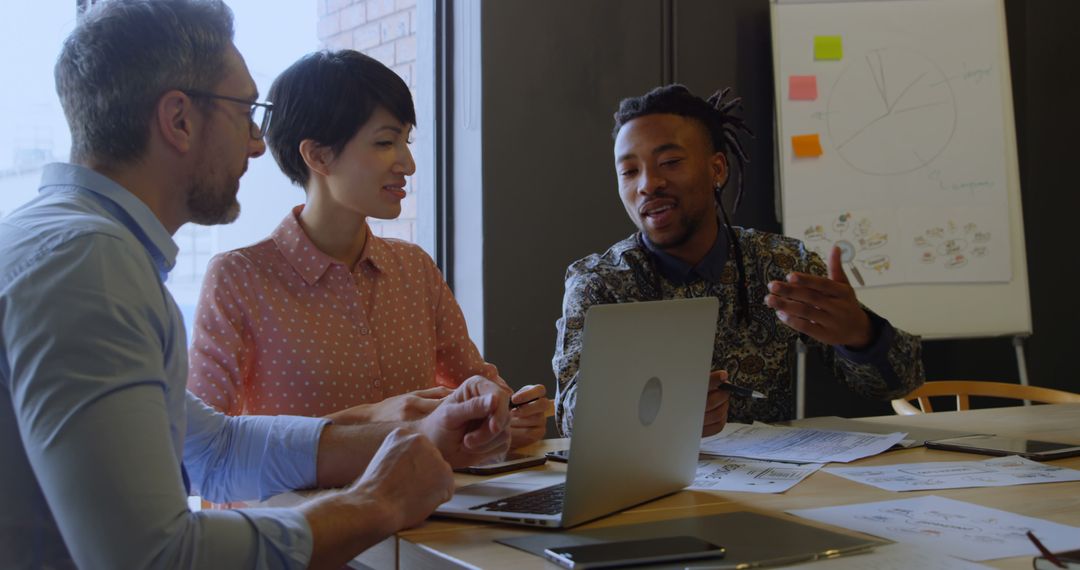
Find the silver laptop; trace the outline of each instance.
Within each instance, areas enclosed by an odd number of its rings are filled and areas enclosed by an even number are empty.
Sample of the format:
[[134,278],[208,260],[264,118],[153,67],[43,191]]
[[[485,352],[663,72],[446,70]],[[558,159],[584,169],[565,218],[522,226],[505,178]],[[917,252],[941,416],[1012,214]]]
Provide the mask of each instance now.
[[452,500],[435,510],[440,515],[544,527],[570,527],[676,491],[691,483],[696,470],[719,305],[715,297],[593,306],[586,312],[570,456],[566,471],[533,470],[492,479],[459,488]]

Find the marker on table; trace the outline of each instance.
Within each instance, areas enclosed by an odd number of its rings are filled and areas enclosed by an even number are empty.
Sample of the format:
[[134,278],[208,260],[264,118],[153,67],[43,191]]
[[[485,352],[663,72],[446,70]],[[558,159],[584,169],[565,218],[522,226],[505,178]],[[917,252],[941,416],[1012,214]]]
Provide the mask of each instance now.
[[730,391],[733,396],[745,398],[762,399],[766,399],[766,396],[760,392],[744,386],[739,386],[728,383],[722,383],[717,387],[720,389],[724,389]]

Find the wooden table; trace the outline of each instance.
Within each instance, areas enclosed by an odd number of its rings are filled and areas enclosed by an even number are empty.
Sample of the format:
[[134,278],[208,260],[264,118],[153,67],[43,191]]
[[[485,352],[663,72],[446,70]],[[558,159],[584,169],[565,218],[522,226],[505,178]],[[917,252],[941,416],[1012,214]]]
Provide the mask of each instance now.
[[[574,530],[722,513],[740,510],[758,510],[785,517],[784,510],[880,501],[932,494],[1080,527],[1080,482],[1029,485],[1023,486],[896,493],[861,484],[819,471],[784,494],[758,494],[733,492],[683,491],[579,527]],[[365,553],[356,560],[374,568],[512,568],[516,570],[544,569],[553,570],[559,567],[538,557],[492,542],[496,539],[544,532],[523,527],[442,519],[432,519],[420,527],[404,531]],[[915,416],[887,416],[862,419],[866,421],[1015,436],[1080,444],[1080,404],[1001,408],[956,412],[944,412]],[[985,456],[920,448],[889,452],[848,465],[875,465],[937,461],[982,460]],[[1031,568],[1031,556],[983,562],[995,568]],[[549,440],[537,446],[536,450],[564,448],[566,440]],[[1079,457],[1051,462],[1056,465],[1080,469]],[[548,462],[547,469],[563,469],[562,464]],[[462,476],[461,484],[476,479]],[[803,519],[796,519],[807,524],[817,524]]]

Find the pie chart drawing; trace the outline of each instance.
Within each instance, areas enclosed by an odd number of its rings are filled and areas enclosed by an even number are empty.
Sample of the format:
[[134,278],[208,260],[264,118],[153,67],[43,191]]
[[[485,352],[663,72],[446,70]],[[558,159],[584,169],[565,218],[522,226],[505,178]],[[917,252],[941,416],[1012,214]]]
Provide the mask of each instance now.
[[829,138],[836,152],[852,169],[869,175],[888,176],[912,172],[930,164],[946,149],[955,134],[957,119],[956,97],[947,77],[936,63],[916,50],[900,47],[888,47],[868,51],[861,57],[856,56],[840,74],[831,89],[826,115]]

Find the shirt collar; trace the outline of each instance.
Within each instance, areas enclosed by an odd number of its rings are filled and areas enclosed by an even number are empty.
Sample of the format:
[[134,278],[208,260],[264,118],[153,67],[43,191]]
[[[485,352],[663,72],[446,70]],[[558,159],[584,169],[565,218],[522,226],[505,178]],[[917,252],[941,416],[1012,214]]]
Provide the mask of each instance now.
[[[292,268],[310,285],[314,285],[327,271],[333,265],[345,265],[322,251],[315,245],[299,223],[299,216],[305,205],[298,205],[291,210],[273,232],[271,238],[278,249]],[[387,244],[372,233],[369,226],[364,249],[355,267],[358,268],[366,264],[377,272],[381,271],[381,266],[385,261],[387,253]]]
[[166,228],[145,203],[129,191],[113,180],[100,173],[81,165],[62,163],[54,163],[44,166],[39,192],[50,192],[52,187],[65,186],[75,186],[93,192],[99,203],[132,233],[148,251],[156,264],[163,279],[175,265],[179,248]]
[[642,243],[656,263],[661,274],[670,281],[684,285],[698,278],[714,283],[720,283],[723,269],[728,257],[728,241],[726,235],[721,226],[714,244],[702,259],[696,265],[691,265],[667,253],[651,242],[643,232],[639,233]]
[[356,266],[366,265],[376,272],[381,273],[387,262],[391,252],[389,244],[384,239],[373,234],[369,226],[367,230],[368,233],[364,249]]

